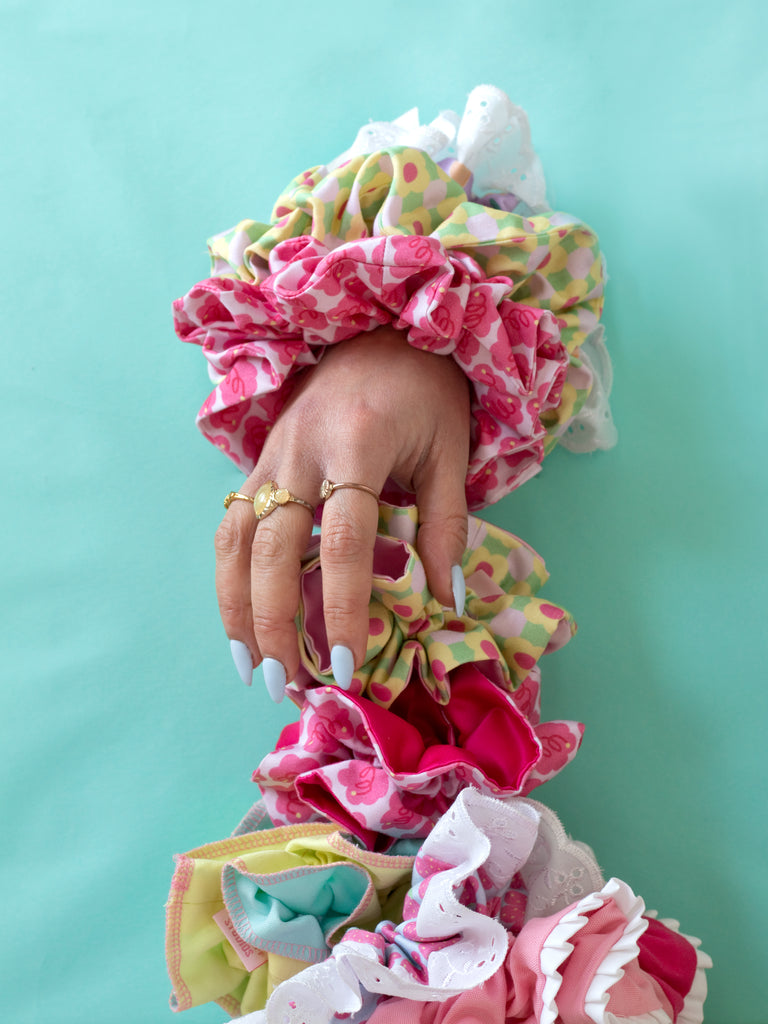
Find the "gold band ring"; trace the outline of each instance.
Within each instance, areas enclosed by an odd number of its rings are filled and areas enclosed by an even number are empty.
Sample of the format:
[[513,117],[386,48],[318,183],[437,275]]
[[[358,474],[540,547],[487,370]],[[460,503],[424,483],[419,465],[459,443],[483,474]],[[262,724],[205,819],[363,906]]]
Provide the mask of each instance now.
[[252,496],[233,491],[227,494],[224,500],[224,505],[227,510],[234,500],[245,500],[253,503],[253,498]]
[[380,494],[372,488],[363,484],[347,482],[334,483],[328,479],[324,479],[321,486],[320,496],[323,501],[327,500],[336,490],[343,489],[353,489],[362,491],[367,493],[374,497],[378,503]]
[[258,489],[254,496],[246,495],[239,492],[230,492],[224,499],[225,508],[229,508],[233,500],[245,500],[252,503],[257,520],[262,520],[277,508],[289,503],[296,503],[306,508],[314,515],[315,507],[310,503],[292,494],[286,488],[279,488],[274,481],[268,481]]

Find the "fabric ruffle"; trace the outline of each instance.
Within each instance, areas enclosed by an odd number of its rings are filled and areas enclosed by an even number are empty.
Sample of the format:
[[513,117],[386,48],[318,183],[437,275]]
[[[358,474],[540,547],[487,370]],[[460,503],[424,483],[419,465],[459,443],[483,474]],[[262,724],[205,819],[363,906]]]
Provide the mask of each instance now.
[[[262,1013],[247,1019],[272,1024],[329,1024],[349,1017],[372,1024],[394,1024],[395,1020],[443,1021],[463,1019],[447,1015],[450,1006],[470,1005],[490,982],[502,995],[497,1024],[584,1024],[585,1020],[601,1024],[700,1024],[706,985],[704,971],[711,963],[673,924],[646,916],[643,902],[619,879],[603,882],[590,848],[566,839],[561,849],[552,813],[536,802],[514,799],[499,802],[467,788],[433,829],[417,855],[400,925],[382,921],[372,933],[356,927],[349,929],[328,958],[280,985]],[[562,907],[563,888],[548,881],[563,874],[580,877],[583,895]],[[503,922],[509,899],[522,901],[523,916],[512,914],[518,925]],[[537,905],[544,911],[534,915],[526,878],[536,886]],[[553,900],[544,899],[549,887]]]
[[[253,775],[265,794],[230,838],[178,857],[167,910],[167,952],[175,1010],[214,1000],[245,1024],[454,1024],[472,1018],[487,1024],[701,1024],[709,960],[674,922],[657,920],[623,881],[604,878],[589,846],[570,839],[552,811],[524,796],[572,760],[583,731],[575,722],[540,722],[540,656],[567,643],[576,627],[567,611],[537,596],[547,576],[542,559],[518,538],[470,516],[463,568],[467,592],[464,616],[442,607],[430,594],[415,544],[418,520],[409,495],[388,480],[383,491],[374,557],[367,652],[347,692],[334,686],[323,613],[319,538],[314,538],[301,566],[298,624],[302,667],[287,691],[301,711]],[[215,387],[197,417],[204,434],[248,473],[302,372],[317,364],[329,346],[390,324],[414,347],[454,359],[471,383],[471,450],[465,490],[470,510],[492,503],[535,474],[544,456],[559,440],[574,451],[608,447],[616,440],[608,406],[612,373],[599,326],[606,269],[593,232],[574,218],[547,210],[543,171],[532,146],[526,115],[499,90],[484,86],[472,91],[462,120],[447,111],[425,127],[414,110],[391,124],[366,125],[345,155],[296,176],[276,202],[269,224],[245,220],[209,242],[213,274],[173,304],[178,337],[202,346]]]
[[583,343],[580,349],[580,358],[591,374],[592,388],[588,398],[577,414],[558,434],[559,443],[568,450],[577,453],[584,453],[612,448],[617,442],[617,432],[612,416],[609,401],[613,380],[612,365],[604,341],[604,329],[600,324]]
[[424,841],[413,868],[412,885],[405,902],[403,924],[383,921],[374,931],[350,928],[329,959],[307,969],[305,983],[297,979],[276,989],[267,1007],[267,1020],[309,1024],[327,1024],[339,1013],[356,1013],[364,1003],[364,992],[385,995],[402,995],[420,1000],[441,1000],[484,982],[501,967],[507,951],[507,931],[497,916],[505,895],[534,846],[539,818],[534,808],[522,800],[509,805],[486,798],[471,790],[464,790]]
[[538,658],[569,640],[575,627],[567,611],[534,595],[547,576],[543,560],[517,537],[471,516],[463,565],[466,582],[465,615],[443,608],[427,591],[426,574],[414,545],[419,522],[417,509],[382,505],[375,545],[367,659],[355,673],[348,693],[324,683],[333,682],[322,604],[322,576],[317,539],[307,554],[300,576],[299,632],[303,667],[288,692],[301,708],[300,720],[285,727],[275,750],[264,758],[252,776],[263,790],[265,806],[276,825],[330,819],[372,848],[386,846],[399,837],[424,838],[464,786],[503,796],[525,794],[555,775],[577,754],[584,728],[574,721],[541,721]]
[[[538,658],[563,646],[575,632],[575,623],[567,610],[536,595],[548,577],[544,562],[537,553],[517,537],[475,517],[468,518],[468,539],[462,563],[466,586],[465,614],[461,616],[439,604],[427,590],[426,574],[415,546],[419,513],[414,506],[400,508],[381,504],[374,552],[367,649],[364,662],[354,673],[349,693],[388,707],[410,684],[424,686],[438,704],[446,704],[450,698],[452,674],[462,665],[472,664],[495,684],[511,692],[523,685],[527,706],[538,701]],[[301,706],[307,688],[334,682],[322,606],[322,570],[319,557],[319,538],[314,538],[301,567],[298,621],[301,659],[300,671],[287,692]]]
[[178,856],[166,910],[166,956],[173,989],[171,1007],[178,1011],[213,1000],[234,1015],[262,1007],[276,986],[309,964],[326,958],[346,927],[355,922],[372,928],[381,917],[394,915],[398,921],[415,858],[373,853],[360,849],[339,833],[332,824],[306,824],[300,827],[276,828],[233,836]]
[[[176,331],[182,340],[202,345],[216,386],[197,417],[203,433],[248,473],[255,465],[267,434],[291,392],[296,371],[316,363],[327,345],[391,323],[415,347],[453,357],[472,382],[471,455],[465,492],[471,510],[495,501],[537,472],[545,452],[585,400],[591,387],[591,373],[578,359],[578,346],[596,326],[602,305],[603,269],[595,235],[581,223],[559,214],[524,217],[470,202],[465,192],[424,153],[404,146],[356,157],[333,169],[317,168],[298,177],[278,200],[271,225],[246,220],[210,243],[217,275],[200,282],[174,304]],[[402,502],[409,499],[391,485],[388,496]]]
[[479,85],[470,92],[461,118],[453,110],[444,110],[428,125],[421,125],[418,108],[413,108],[391,122],[369,122],[360,128],[351,147],[329,164],[329,168],[338,167],[355,155],[369,153],[399,145],[412,147],[427,153],[434,161],[447,170],[454,166],[454,174],[472,199],[506,210],[522,209],[530,213],[547,209],[546,185],[540,160],[533,147],[527,113],[512,102],[502,90],[490,85]]
[[[637,913],[642,906],[623,882],[613,879],[600,891],[566,911],[555,926],[550,918],[537,923],[538,936],[533,937],[534,927],[528,926],[516,937],[510,937],[510,949],[502,968],[487,981],[441,1003],[391,997],[381,1001],[367,1019],[367,1024],[456,1024],[460,1021],[481,1021],[485,1024],[682,1024],[701,1024],[706,986],[704,970],[711,965],[708,957],[697,952],[698,941],[681,935],[673,924],[661,924]],[[539,936],[552,928],[542,943]]]
[[500,689],[472,664],[460,666],[451,676],[451,700],[441,708],[419,684],[407,688],[389,709],[331,686],[308,691],[299,722],[285,727],[276,750],[264,758],[252,777],[261,787],[270,817],[276,824],[329,819],[358,837],[369,848],[387,846],[392,838],[425,838],[462,789],[470,785],[484,793],[500,796],[524,794],[555,774],[576,755],[583,731],[578,723],[563,721],[539,723],[537,708],[530,706],[531,690],[527,687],[523,702],[534,715],[526,717],[510,695]]

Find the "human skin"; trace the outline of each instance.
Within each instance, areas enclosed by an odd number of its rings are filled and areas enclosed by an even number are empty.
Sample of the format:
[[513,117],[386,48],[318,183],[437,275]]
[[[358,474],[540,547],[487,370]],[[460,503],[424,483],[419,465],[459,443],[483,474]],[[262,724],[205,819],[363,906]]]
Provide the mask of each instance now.
[[[255,469],[239,490],[250,497],[269,479],[315,507],[323,479],[364,484],[379,493],[388,477],[415,495],[420,517],[417,545],[433,595],[446,607],[455,604],[451,568],[460,565],[466,542],[467,512],[464,488],[469,456],[470,395],[467,379],[452,358],[414,349],[395,328],[385,327],[331,346],[296,388],[268,436]],[[216,533],[216,589],[222,620],[242,677],[248,681],[253,668],[263,660],[266,685],[274,699],[280,699],[285,680],[290,681],[299,669],[299,651],[295,617],[298,609],[300,560],[310,540],[313,520],[309,510],[293,502],[279,507],[258,523],[248,502],[233,500]],[[351,651],[350,665],[361,666],[367,645],[373,550],[378,518],[377,504],[371,495],[353,488],[335,491],[323,506],[320,551],[325,622],[330,647]]]

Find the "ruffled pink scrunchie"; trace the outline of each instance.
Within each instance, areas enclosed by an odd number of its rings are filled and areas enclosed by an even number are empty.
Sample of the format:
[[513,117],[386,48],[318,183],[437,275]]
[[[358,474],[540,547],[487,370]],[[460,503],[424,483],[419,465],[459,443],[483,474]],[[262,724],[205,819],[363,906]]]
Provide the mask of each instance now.
[[[457,251],[448,252],[437,238],[413,234],[365,238],[330,249],[312,237],[302,236],[279,243],[269,255],[269,275],[259,283],[215,276],[200,282],[174,304],[176,330],[181,340],[201,344],[217,384],[197,417],[203,433],[247,473],[253,469],[267,434],[289,396],[294,372],[317,362],[326,346],[389,323],[403,332],[411,346],[453,357],[472,383],[471,454],[466,483],[468,508],[478,509],[497,500],[536,473],[543,458],[546,430],[540,416],[560,403],[568,362],[557,319],[549,312],[506,299],[514,284],[507,277],[487,277],[473,258]],[[403,494],[390,489],[384,497],[400,502],[406,500]]]

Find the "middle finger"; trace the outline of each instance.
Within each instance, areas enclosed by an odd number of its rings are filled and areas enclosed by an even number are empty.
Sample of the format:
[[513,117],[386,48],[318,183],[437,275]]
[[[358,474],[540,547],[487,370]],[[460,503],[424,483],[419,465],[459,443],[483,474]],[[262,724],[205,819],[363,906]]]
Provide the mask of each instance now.
[[[301,561],[311,538],[313,515],[310,509],[291,501],[277,507],[258,522],[251,550],[251,603],[255,638],[264,660],[262,666],[267,687],[273,699],[279,701],[282,697],[286,683],[294,678],[299,669],[299,648],[295,620],[299,605],[299,584]],[[314,505],[309,496],[304,494],[300,486],[286,488],[290,494]]]
[[349,688],[354,670],[362,664],[367,646],[374,546],[378,521],[378,499],[369,493],[350,487],[333,491],[324,505],[321,532],[321,555],[324,617],[334,676],[338,686]]

